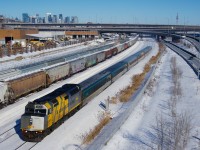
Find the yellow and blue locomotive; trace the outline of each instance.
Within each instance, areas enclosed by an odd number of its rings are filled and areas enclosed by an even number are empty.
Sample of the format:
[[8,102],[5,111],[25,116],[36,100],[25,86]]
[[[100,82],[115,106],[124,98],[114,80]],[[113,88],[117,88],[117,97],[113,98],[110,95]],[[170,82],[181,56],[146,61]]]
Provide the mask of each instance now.
[[21,119],[21,123],[22,135],[25,141],[41,141],[42,138],[56,128],[61,122],[63,118],[74,111],[81,106],[81,89],[79,85],[75,84],[67,84],[57,89],[51,93],[48,94],[32,102],[30,102],[26,105],[25,109],[25,113],[22,115]]

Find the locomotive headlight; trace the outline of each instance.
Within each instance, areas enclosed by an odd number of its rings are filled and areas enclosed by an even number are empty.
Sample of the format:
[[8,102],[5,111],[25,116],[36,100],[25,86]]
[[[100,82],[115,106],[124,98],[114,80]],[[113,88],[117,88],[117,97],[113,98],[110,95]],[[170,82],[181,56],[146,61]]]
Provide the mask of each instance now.
[[30,125],[32,125],[33,121],[32,117],[31,119],[30,117],[29,124]]

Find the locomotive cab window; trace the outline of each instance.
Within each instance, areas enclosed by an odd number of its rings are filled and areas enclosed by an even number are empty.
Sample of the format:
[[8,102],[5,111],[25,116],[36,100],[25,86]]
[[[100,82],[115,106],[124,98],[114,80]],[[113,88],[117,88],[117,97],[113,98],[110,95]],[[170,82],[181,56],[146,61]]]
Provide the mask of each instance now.
[[37,114],[46,115],[46,109],[35,109],[35,113]]
[[33,114],[34,113],[34,109],[30,108],[25,108],[25,113],[29,114]]
[[52,109],[48,109],[48,114],[51,114],[52,113]]

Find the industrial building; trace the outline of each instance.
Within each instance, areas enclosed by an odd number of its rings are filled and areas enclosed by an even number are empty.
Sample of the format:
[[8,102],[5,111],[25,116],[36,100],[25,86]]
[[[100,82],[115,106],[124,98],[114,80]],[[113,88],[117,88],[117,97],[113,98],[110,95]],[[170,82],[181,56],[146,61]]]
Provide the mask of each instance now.
[[18,41],[24,40],[26,39],[26,35],[29,34],[38,34],[38,30],[36,29],[21,30],[17,29],[0,29],[0,44],[5,44],[12,40],[20,40]]

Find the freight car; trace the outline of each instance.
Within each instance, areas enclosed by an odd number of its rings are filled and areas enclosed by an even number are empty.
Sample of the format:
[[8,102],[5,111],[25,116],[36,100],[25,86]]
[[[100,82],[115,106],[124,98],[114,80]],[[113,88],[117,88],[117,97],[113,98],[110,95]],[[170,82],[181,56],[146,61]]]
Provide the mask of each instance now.
[[28,93],[32,91],[44,88],[46,85],[46,73],[42,71],[38,71],[40,72],[35,72],[30,75],[30,74],[18,78],[14,78],[8,81],[6,81],[4,82],[2,87],[3,91],[2,93],[4,96],[5,97],[1,96],[2,99],[7,99],[8,101],[8,103],[13,103],[13,99],[19,98],[19,97]]
[[118,51],[118,53],[122,52],[124,49],[124,45],[123,44],[119,44],[117,47]]
[[44,69],[43,69],[46,73],[47,86],[48,85],[49,85],[59,80],[67,77],[70,76],[70,64],[68,63],[64,63],[66,64],[57,65],[51,66],[53,67],[48,67]]
[[[64,79],[76,73],[77,73],[97,64],[98,63],[103,61],[122,51],[122,46],[124,51],[125,44],[130,43],[133,45],[137,40],[137,38],[122,44],[120,44],[121,46],[119,49],[118,45],[102,51],[86,56],[80,57],[76,59],[66,62],[62,62],[64,61],[63,59],[61,63],[59,60],[54,60],[59,63],[61,64],[57,65],[54,65],[50,67],[47,67],[41,70],[36,73],[27,74],[21,77],[15,78],[11,80],[4,81],[4,82],[0,84],[0,103],[9,104],[9,103],[13,103],[16,99],[33,91],[42,89],[59,80]],[[55,63],[54,61],[53,64]]]
[[99,63],[105,60],[105,52],[101,52],[97,53],[97,63]]
[[86,66],[84,67],[88,68],[97,64],[97,55],[95,52],[94,54],[85,56],[86,62]]
[[21,126],[22,136],[25,141],[41,141],[45,136],[51,132],[58,126],[68,117],[85,105],[93,98],[100,93],[111,84],[118,78],[122,76],[124,73],[128,71],[128,63],[133,62],[130,58],[134,59],[134,62],[138,60],[142,57],[146,55],[151,49],[151,47],[148,47],[132,55],[126,59],[121,61],[114,65],[108,68],[78,84],[67,84],[44,96],[40,98],[28,103],[25,108],[25,113],[21,117]]

